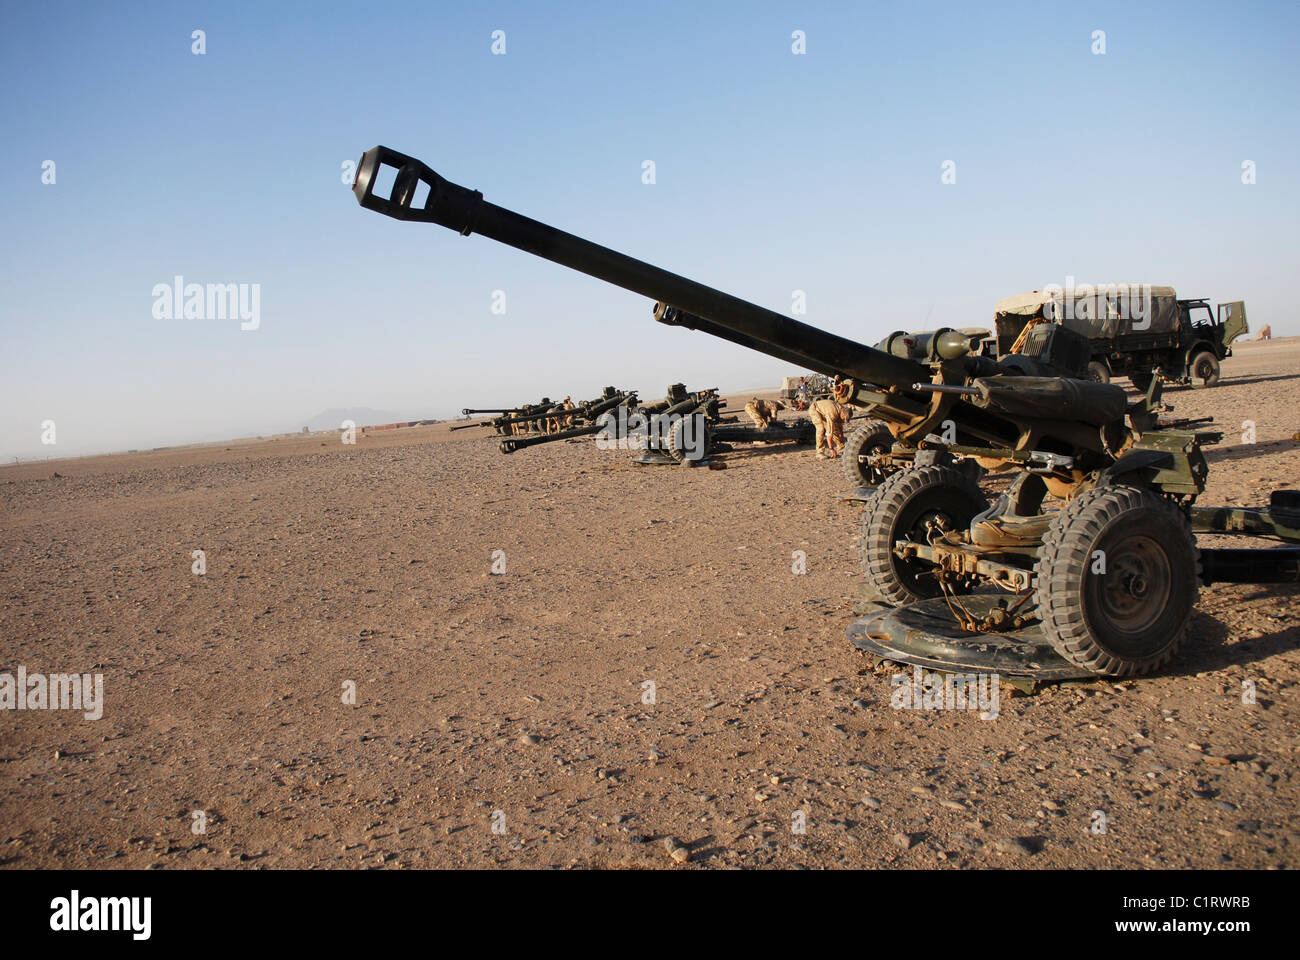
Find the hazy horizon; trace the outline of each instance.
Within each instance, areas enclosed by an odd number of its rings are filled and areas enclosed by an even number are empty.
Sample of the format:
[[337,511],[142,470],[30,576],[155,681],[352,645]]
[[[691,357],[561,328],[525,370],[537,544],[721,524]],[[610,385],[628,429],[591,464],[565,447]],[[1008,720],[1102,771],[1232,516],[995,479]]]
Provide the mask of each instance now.
[[[140,453],[182,446],[210,444],[285,435],[297,435],[308,425],[311,433],[342,431],[342,415],[345,411],[358,428],[388,423],[421,420],[436,420],[444,422],[487,420],[491,417],[463,417],[459,409],[443,413],[383,410],[359,405],[354,407],[332,408],[303,419],[295,427],[246,425],[232,434],[214,433],[201,436],[179,435],[148,444],[108,445],[92,445],[83,451],[65,452],[61,444],[38,447],[27,453],[19,451],[5,455],[4,462],[14,461],[26,463],[127,453]],[[720,388],[721,396],[777,390],[779,383],[763,387]],[[552,392],[548,394],[500,400],[515,405],[535,402],[545,396],[560,400],[568,394]],[[640,391],[639,398],[643,403],[660,399],[667,385],[661,388]],[[339,418],[331,418],[328,426],[319,423],[335,410],[340,412]],[[372,411],[373,417],[357,419],[358,411]],[[619,389],[636,389],[634,385],[619,385]],[[593,399],[594,395],[573,398],[577,400]]]

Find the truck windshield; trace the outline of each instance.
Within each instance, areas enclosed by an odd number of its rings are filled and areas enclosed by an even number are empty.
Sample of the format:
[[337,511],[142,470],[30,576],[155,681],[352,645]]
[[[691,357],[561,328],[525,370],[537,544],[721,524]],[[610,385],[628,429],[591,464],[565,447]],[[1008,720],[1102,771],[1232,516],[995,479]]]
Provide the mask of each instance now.
[[1214,321],[1209,305],[1204,303],[1192,304],[1188,306],[1188,313],[1191,323],[1196,326],[1209,326],[1213,325]]

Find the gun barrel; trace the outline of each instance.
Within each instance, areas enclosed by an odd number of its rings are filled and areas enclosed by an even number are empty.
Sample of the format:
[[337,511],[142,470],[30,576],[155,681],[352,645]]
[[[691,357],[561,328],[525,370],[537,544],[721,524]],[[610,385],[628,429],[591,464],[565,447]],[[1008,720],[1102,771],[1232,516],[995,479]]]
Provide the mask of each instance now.
[[545,410],[533,413],[501,418],[493,422],[500,426],[509,426],[522,423],[528,423],[562,416],[571,411],[565,411],[562,407],[554,406]]
[[509,454],[521,449],[532,446],[592,435],[601,431],[605,425],[595,423],[554,433],[523,437],[519,436],[503,438],[498,445],[502,453]]
[[[866,382],[906,387],[927,377],[927,368],[913,360],[894,356],[803,323],[487,202],[481,193],[450,182],[419,161],[380,145],[364,153],[360,161],[353,189],[360,205],[397,219],[436,223],[465,235],[476,233],[655,300],[670,304],[709,322],[714,329],[700,328],[721,337],[720,329],[745,338],[744,345],[784,360],[795,359],[817,372],[842,375]],[[397,169],[389,196],[374,192],[380,167]],[[429,188],[423,206],[416,206],[414,200],[421,183]]]
[[663,302],[658,301],[653,311],[654,318],[659,322],[669,326],[676,326],[699,331],[782,360],[798,367],[815,368],[820,372],[832,376],[840,372],[802,353],[783,349],[775,345],[763,343],[756,338],[733,330]]
[[616,393],[598,400],[590,401],[581,405],[575,412],[579,413],[583,418],[594,420],[604,413],[615,409],[624,404],[633,405],[637,400],[637,393],[633,391]]

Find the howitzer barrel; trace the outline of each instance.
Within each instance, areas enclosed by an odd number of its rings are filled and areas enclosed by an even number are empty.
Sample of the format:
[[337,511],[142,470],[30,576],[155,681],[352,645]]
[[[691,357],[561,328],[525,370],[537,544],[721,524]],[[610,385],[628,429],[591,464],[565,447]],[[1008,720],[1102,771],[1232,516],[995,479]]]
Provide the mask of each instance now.
[[[709,322],[712,328],[700,327],[707,332],[734,340],[719,330],[745,338],[742,344],[785,360],[794,360],[818,372],[855,378],[868,383],[906,387],[929,376],[926,367],[909,359],[897,357],[792,319],[487,202],[480,193],[450,182],[416,159],[381,146],[369,150],[361,157],[353,189],[360,205],[400,220],[433,222],[466,235],[477,233],[655,300],[670,304]],[[380,166],[397,168],[393,186],[388,197],[374,191]],[[414,204],[421,183],[429,188],[423,206]]]
[[500,426],[509,426],[522,423],[534,422],[540,420],[553,418],[573,412],[558,406],[553,406],[548,409],[528,414],[524,414],[502,418],[494,422]]
[[592,401],[579,405],[576,411],[585,417],[594,419],[603,413],[626,403],[633,404],[637,401],[637,394],[634,390],[626,392],[614,393],[599,400]]
[[[663,302],[658,301],[653,311],[654,318],[661,323],[699,331],[782,360],[801,367],[817,366],[817,362],[804,354],[783,349],[771,344],[766,344],[751,336],[730,329]],[[820,372],[832,374],[839,372],[824,369]]]
[[464,408],[461,412],[463,416],[468,416],[488,414],[511,414],[518,413],[521,408],[496,408],[480,409]]
[[605,427],[603,423],[598,424],[594,423],[581,427],[573,428],[549,434],[524,437],[508,437],[501,440],[499,445],[502,453],[508,454],[527,447],[587,436],[600,432]]

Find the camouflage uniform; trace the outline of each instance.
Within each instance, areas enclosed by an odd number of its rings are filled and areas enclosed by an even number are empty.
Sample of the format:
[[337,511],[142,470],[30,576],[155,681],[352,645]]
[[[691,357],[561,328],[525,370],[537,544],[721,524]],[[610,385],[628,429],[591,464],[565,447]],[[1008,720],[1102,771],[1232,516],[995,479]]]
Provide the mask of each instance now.
[[771,420],[776,418],[777,412],[786,408],[780,401],[764,400],[759,400],[755,398],[745,405],[745,410],[758,428],[763,429],[767,428]]
[[851,418],[851,411],[846,407],[831,399],[820,399],[811,405],[811,418],[815,426],[817,457],[821,459],[838,457],[844,445],[843,425]]

